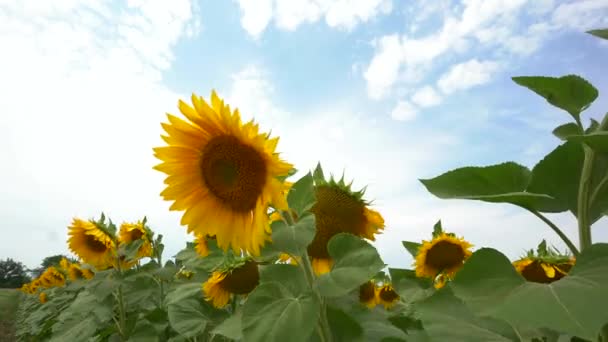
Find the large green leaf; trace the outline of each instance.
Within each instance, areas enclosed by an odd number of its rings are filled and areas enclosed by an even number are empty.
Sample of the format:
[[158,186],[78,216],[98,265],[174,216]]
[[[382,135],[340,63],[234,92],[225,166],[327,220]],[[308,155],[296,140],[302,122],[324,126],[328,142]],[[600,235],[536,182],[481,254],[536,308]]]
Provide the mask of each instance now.
[[600,152],[608,152],[608,131],[595,131],[588,134],[582,135],[580,134],[568,136],[568,140],[577,142],[584,143],[590,147],[594,150]]
[[329,306],[327,308],[327,314],[328,322],[332,332],[333,337],[333,341],[338,342],[342,341],[345,342],[350,342],[363,341],[363,329],[359,323],[352,317],[344,311],[340,309]]
[[288,341],[303,342],[308,340],[317,323],[320,306],[317,300],[310,291],[298,294],[292,293],[288,288],[277,282],[260,284],[249,296],[243,308],[242,320],[243,336],[245,341],[275,341],[279,342]]
[[551,208],[552,198],[543,192],[526,191],[531,175],[530,171],[524,166],[511,162],[483,167],[464,167],[453,170],[431,179],[424,179],[420,180],[429,192],[442,199],[466,199],[497,203],[509,203],[530,209]]
[[391,277],[392,285],[397,293],[398,293],[405,302],[413,302],[421,300],[430,296],[435,292],[432,281],[426,278],[420,278],[416,277],[415,271],[405,269],[389,268],[389,272]]
[[195,298],[186,298],[168,305],[168,316],[171,327],[181,335],[188,338],[194,337],[203,331],[206,327],[209,320],[205,312],[206,311],[201,302],[201,301]]
[[294,183],[290,190],[288,194],[287,199],[290,209],[294,210],[298,216],[300,216],[307,211],[314,205],[315,201],[315,195],[313,181],[313,177],[309,172],[304,176]]
[[488,248],[480,249],[473,254],[451,284],[457,296],[465,301],[473,311],[507,321],[516,326],[525,326],[531,328],[547,328],[595,341],[602,326],[608,322],[608,248],[608,244],[595,244],[581,253],[568,276],[550,284],[527,282],[515,272],[509,260],[498,251]]
[[568,137],[579,135],[583,133],[580,128],[576,123],[568,123],[559,126],[553,130],[553,134],[560,139],[565,141]]
[[299,256],[304,254],[304,252],[313,239],[315,232],[315,216],[311,214],[307,214],[297,220],[298,221],[293,225],[288,225],[282,221],[273,222],[272,227],[272,234],[273,248],[292,255]]
[[520,341],[515,330],[505,322],[493,319],[478,317],[473,314],[460,299],[454,296],[448,285],[446,288],[436,292],[430,297],[416,304],[416,311],[419,315],[424,327],[425,331],[432,340],[443,341],[469,341],[473,342],[500,341]]
[[328,249],[330,256],[334,259],[334,264],[330,272],[324,274],[317,278],[315,284],[323,296],[332,297],[341,296],[358,287],[366,281],[370,279],[385,266],[375,248],[367,242],[353,235],[346,233],[340,233],[331,238],[328,243]]
[[594,30],[591,30],[586,32],[600,38],[607,39],[608,41],[608,29],[598,29]]
[[537,209],[543,212],[559,212],[569,210],[576,214],[577,210],[577,204],[578,190],[582,166],[584,159],[584,153],[581,145],[573,142],[566,142],[556,148],[551,152],[532,169],[532,176],[527,191],[535,193],[540,193],[547,194],[555,199],[548,205]]
[[236,313],[230,316],[219,325],[211,331],[214,334],[221,335],[233,340],[239,340],[243,338],[242,329],[242,311],[237,311]]
[[301,268],[297,266],[288,264],[274,264],[260,267],[260,283],[265,283],[276,282],[280,283],[288,289],[291,293],[296,294],[306,292],[309,288],[309,286],[305,276]]
[[596,88],[580,76],[572,75],[568,75],[557,78],[553,77],[533,76],[512,77],[516,83],[533,91],[547,100],[551,104],[566,111],[578,120],[580,113],[586,109],[597,98],[598,92]]
[[410,254],[414,259],[415,259],[418,253],[418,250],[421,245],[420,243],[408,241],[402,241],[402,243],[405,248]]

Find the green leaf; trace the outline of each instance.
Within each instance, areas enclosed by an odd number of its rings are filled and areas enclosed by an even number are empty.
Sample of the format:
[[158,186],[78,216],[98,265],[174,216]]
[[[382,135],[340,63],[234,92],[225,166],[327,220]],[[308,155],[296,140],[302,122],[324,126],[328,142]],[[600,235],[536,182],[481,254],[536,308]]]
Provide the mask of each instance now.
[[299,218],[298,222],[291,226],[282,221],[275,221],[272,225],[272,239],[274,248],[283,252],[298,256],[303,255],[305,250],[314,238],[315,232],[315,217],[311,214],[307,214]]
[[94,317],[83,317],[74,323],[76,324],[61,330],[57,332],[50,340],[50,342],[75,341],[80,341],[85,340],[90,337],[94,335],[97,329],[99,323],[97,321]]
[[597,37],[608,40],[608,29],[595,29],[597,30],[592,30],[586,32]]
[[334,261],[331,271],[318,277],[315,284],[318,288],[323,296],[330,297],[335,297],[343,295],[358,287],[373,276],[385,266],[375,248],[367,242],[353,235],[346,233],[339,233],[330,239],[328,243],[328,250],[330,255]]
[[140,248],[143,244],[143,240],[139,239],[138,239],[121,246],[120,247],[118,251],[119,255],[124,257],[126,261],[130,261],[135,260],[138,252]]
[[599,125],[600,125],[599,122],[592,118],[590,120],[591,122],[589,126],[585,131],[584,133],[587,134],[592,132],[598,129]]
[[316,326],[320,307],[318,302],[310,291],[299,294],[292,293],[288,288],[277,282],[260,284],[248,297],[247,301],[243,307],[242,324],[244,341],[275,341],[280,342],[287,341],[304,342],[308,340]]
[[526,326],[532,328],[547,328],[595,341],[602,326],[608,322],[608,252],[608,244],[594,244],[583,251],[577,259],[576,265],[572,268],[568,276],[550,284],[542,284],[524,281],[514,270],[509,260],[498,251],[487,248],[479,250],[473,254],[451,284],[457,296],[461,298],[474,310],[507,321],[516,326]]
[[185,337],[190,338],[195,336],[202,332],[206,327],[208,319],[204,312],[205,311],[200,300],[193,298],[186,298],[168,305],[168,316],[171,327],[180,334]]
[[131,333],[128,342],[138,342],[159,341],[159,336],[153,325],[149,321],[145,319],[138,319],[134,329]]
[[396,327],[389,322],[384,320],[372,320],[370,321],[365,321],[361,324],[364,330],[365,336],[365,341],[383,341],[387,339],[391,341],[407,341],[407,335],[400,329]]
[[275,282],[280,283],[288,289],[290,293],[297,294],[305,292],[308,290],[308,283],[300,267],[287,264],[274,264],[260,267],[260,283],[266,283]]
[[325,177],[320,163],[318,163],[313,173],[313,179],[315,183],[324,183],[325,181]]
[[411,255],[414,259],[415,259],[418,253],[418,250],[421,245],[420,243],[408,241],[402,241],[402,243],[405,248]]
[[432,281],[426,278],[420,278],[416,277],[415,271],[405,269],[389,268],[389,272],[392,280],[392,285],[395,290],[405,302],[413,302],[421,300],[431,295],[435,292]]
[[441,235],[443,232],[442,223],[441,225],[441,220],[440,220],[434,225],[433,230],[433,237]]
[[453,295],[448,286],[440,291],[435,292],[432,296],[417,304],[416,311],[419,315],[425,330],[431,340],[444,341],[469,341],[473,342],[477,341],[481,342],[492,341],[520,341],[517,337],[516,332],[507,323],[493,319],[477,317],[470,311],[462,301]]
[[586,144],[594,150],[600,152],[608,152],[608,131],[596,131],[591,133],[583,135],[575,135],[568,137],[568,140]]
[[509,203],[526,208],[552,208],[546,203],[551,203],[553,198],[543,193],[525,190],[530,180],[531,174],[527,168],[513,162],[509,162],[501,164],[483,167],[464,167],[453,170],[431,179],[424,179],[420,180],[429,192],[442,199],[462,199],[477,200],[495,203]]
[[540,193],[547,194],[555,199],[544,206],[536,209],[543,212],[558,212],[569,210],[576,214],[579,182],[584,158],[582,146],[573,142],[566,142],[555,149],[551,152],[532,169],[532,176],[527,191],[535,193]]
[[240,340],[243,338],[242,329],[242,311],[237,311],[234,315],[230,316],[219,325],[212,330],[212,334],[221,335],[233,340]]
[[342,310],[329,306],[327,308],[327,314],[328,322],[332,332],[333,337],[333,341],[340,342],[340,341],[349,342],[359,341],[363,336],[363,330],[360,324],[352,317]]
[[168,293],[165,299],[165,303],[168,305],[182,301],[188,299],[193,298],[202,300],[202,285],[199,283],[184,283],[176,286],[173,291]]
[[512,77],[516,83],[533,91],[547,100],[550,104],[566,111],[578,121],[581,112],[585,110],[598,96],[598,92],[596,88],[580,76],[572,75],[569,75],[557,78],[551,77],[534,76]]
[[553,134],[560,139],[564,141],[567,140],[568,137],[582,134],[580,127],[575,123],[568,123],[559,126],[553,130]]
[[310,172],[304,176],[294,183],[288,194],[287,199],[290,209],[294,210],[299,217],[305,212],[309,210],[314,204],[316,202],[312,174],[311,176]]

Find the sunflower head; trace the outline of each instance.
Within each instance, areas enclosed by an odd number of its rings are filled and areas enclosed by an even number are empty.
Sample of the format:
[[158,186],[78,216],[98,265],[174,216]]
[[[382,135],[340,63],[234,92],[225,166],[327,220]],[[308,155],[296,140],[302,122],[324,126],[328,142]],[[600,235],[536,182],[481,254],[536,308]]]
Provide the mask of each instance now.
[[201,257],[205,257],[209,255],[209,250],[207,241],[207,237],[203,235],[198,235],[195,240],[195,250]]
[[440,221],[435,227],[432,241],[423,241],[419,249],[414,263],[417,277],[423,277],[435,279],[438,274],[442,273],[449,278],[453,278],[456,272],[462,267],[464,262],[472,255],[471,248],[474,246],[462,238],[457,238],[454,234],[443,232]]
[[174,201],[171,210],[185,211],[180,224],[188,226],[188,232],[193,232],[197,235],[216,235],[218,246],[225,251],[230,248],[238,255],[243,249],[257,256],[266,240],[268,222],[267,209],[271,204],[276,208],[287,209],[285,187],[281,177],[288,175],[293,166],[281,160],[275,150],[279,138],[270,138],[268,134],[259,132],[258,125],[252,121],[242,124],[238,109],[233,111],[212,91],[210,104],[199,96],[192,94],[192,106],[180,100],[178,107],[187,120],[168,114],[169,123],[162,125],[167,134],[163,138],[167,146],[155,148],[155,156],[163,162],[154,168],[169,175],[165,181],[167,187],[161,194],[165,200]]
[[575,263],[575,258],[564,253],[559,253],[556,249],[548,248],[544,239],[537,248],[536,254],[533,250],[528,251],[526,255],[513,263],[515,268],[527,281],[547,284],[558,280],[566,276]]
[[136,257],[137,259],[152,256],[152,242],[151,244],[152,235],[151,231],[145,226],[144,222],[140,221],[134,223],[125,223],[121,224],[119,233],[118,240],[121,245],[125,245],[131,243],[135,241],[141,240],[142,243],[137,252]]
[[75,263],[71,263],[73,264],[70,264],[67,270],[68,276],[70,280],[74,281],[80,279],[86,278],[84,271],[79,267],[81,266]]
[[72,224],[68,227],[69,231],[69,236],[68,243],[70,250],[80,257],[83,261],[101,270],[109,268],[111,265],[115,248],[115,243],[112,236],[95,222],[91,220],[86,221],[74,217]]
[[259,282],[259,272],[257,263],[252,260],[248,259],[237,266],[232,266],[218,270],[213,272],[211,276],[202,286],[206,301],[211,301],[214,306],[218,308],[223,308],[229,302],[231,295],[245,295],[253,291]]
[[40,303],[44,304],[45,303],[48,301],[48,297],[46,293],[45,292],[41,292],[39,295],[39,299]]
[[55,287],[60,287],[65,285],[66,279],[65,275],[54,266],[50,266],[43,272],[39,278],[42,286],[46,288]]
[[390,282],[382,285],[378,291],[378,296],[377,294],[378,302],[381,304],[387,309],[391,308],[393,306],[397,303],[400,297],[395,291]]
[[370,308],[374,308],[378,303],[378,290],[374,281],[371,280],[359,286],[359,299],[360,303]]
[[314,172],[315,192],[316,201],[311,210],[315,217],[316,231],[312,242],[308,247],[308,253],[313,259],[313,265],[315,259],[320,260],[331,259],[326,245],[332,237],[340,233],[349,233],[370,240],[375,240],[375,235],[380,233],[384,228],[384,219],[378,212],[368,208],[369,203],[363,199],[365,189],[358,191],[353,191],[351,187],[352,183],[346,184],[343,177],[338,181],[331,177],[329,181],[325,180],[320,164],[318,164]]
[[334,260],[330,258],[314,258],[313,256],[312,261],[312,267],[315,274],[315,275],[320,276],[331,271],[332,266],[333,268]]

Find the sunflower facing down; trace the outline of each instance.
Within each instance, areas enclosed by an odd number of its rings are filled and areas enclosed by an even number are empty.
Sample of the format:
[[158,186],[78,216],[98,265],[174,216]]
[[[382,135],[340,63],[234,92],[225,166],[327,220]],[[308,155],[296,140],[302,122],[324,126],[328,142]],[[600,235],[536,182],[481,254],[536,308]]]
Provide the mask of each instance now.
[[557,250],[548,248],[544,239],[539,245],[536,252],[530,250],[527,255],[514,262],[513,265],[518,272],[528,281],[532,282],[548,284],[561,279],[566,276],[575,263],[575,258],[571,256],[560,254]]
[[192,94],[193,107],[180,100],[179,109],[188,122],[168,113],[169,124],[161,124],[168,135],[161,137],[169,146],[154,148],[155,156],[162,161],[155,169],[169,175],[165,180],[166,188],[161,194],[164,199],[172,202],[171,210],[184,211],[180,224],[188,226],[188,232],[193,232],[197,235],[216,235],[218,246],[225,251],[231,247],[237,255],[243,250],[258,256],[267,238],[268,220],[267,210],[270,204],[279,209],[287,209],[284,183],[277,177],[286,176],[293,166],[281,160],[275,150],[279,138],[270,139],[268,134],[259,132],[258,125],[252,121],[242,124],[238,109],[233,111],[212,91],[210,105],[202,97]]
[[327,249],[327,244],[332,237],[340,233],[348,233],[374,241],[375,235],[384,229],[384,218],[377,212],[367,207],[368,203],[363,199],[364,191],[353,192],[351,186],[344,183],[344,178],[336,182],[332,177],[329,182],[324,180],[321,168],[319,164],[315,172],[315,192],[316,202],[310,210],[315,215],[316,231],[312,242],[308,247],[308,253],[312,258],[312,264],[315,274],[319,275],[329,272],[334,263]]
[[359,299],[360,303],[370,308],[374,308],[378,303],[378,297],[377,299],[378,292],[374,281],[369,281],[359,286]]
[[48,297],[46,293],[45,292],[41,292],[39,295],[39,299],[40,303],[44,304],[45,303],[48,301]]
[[385,309],[389,309],[395,305],[399,300],[399,296],[394,290],[391,284],[384,284],[378,291],[378,302],[383,305]]
[[217,308],[222,308],[228,304],[232,294],[239,295],[246,295],[255,289],[259,282],[259,272],[257,264],[253,260],[248,260],[243,265],[225,270],[213,272],[210,278],[201,286],[206,300],[211,302]]
[[69,236],[68,243],[70,250],[80,257],[84,262],[89,264],[100,270],[109,268],[112,264],[113,253],[115,246],[113,239],[105,232],[97,226],[95,222],[83,220],[76,218],[72,221],[72,225],[68,227],[69,231]]
[[120,244],[127,244],[138,240],[142,240],[142,244],[137,251],[136,258],[151,257],[152,253],[152,244],[150,240],[150,237],[146,230],[142,221],[138,221],[137,223],[122,223],[120,229],[118,239]]
[[50,266],[43,272],[39,278],[42,286],[46,288],[55,287],[60,287],[65,285],[66,279],[65,275],[61,272],[54,266]]
[[435,279],[437,275],[441,273],[450,279],[454,277],[455,273],[462,267],[465,260],[469,258],[472,254],[470,248],[474,246],[462,238],[458,238],[451,234],[441,232],[434,237],[431,241],[423,241],[422,245],[420,246],[415,260],[416,276]]

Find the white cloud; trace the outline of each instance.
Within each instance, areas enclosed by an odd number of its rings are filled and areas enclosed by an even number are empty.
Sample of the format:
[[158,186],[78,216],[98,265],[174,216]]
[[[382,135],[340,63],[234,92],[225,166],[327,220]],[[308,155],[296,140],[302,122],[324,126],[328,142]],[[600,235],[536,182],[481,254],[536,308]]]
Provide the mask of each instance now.
[[391,117],[396,120],[401,121],[410,121],[414,119],[417,115],[417,108],[407,101],[399,100],[394,108],[391,113]]
[[304,23],[314,23],[323,18],[329,27],[347,30],[351,30],[359,24],[367,22],[381,14],[386,14],[392,11],[392,0],[265,0],[258,2],[243,0],[238,0],[242,16],[241,23],[243,28],[254,38],[258,39],[270,22],[274,19],[275,25],[280,29],[292,31]]
[[1,145],[9,147],[4,161],[11,168],[0,168],[0,178],[15,180],[5,184],[1,196],[0,220],[8,227],[12,225],[23,229],[7,228],[3,233],[0,249],[6,254],[18,256],[30,267],[38,265],[42,258],[53,253],[66,253],[67,226],[74,216],[87,218],[96,216],[103,210],[118,222],[135,220],[147,215],[156,231],[165,235],[169,254],[184,246],[185,231],[178,228],[174,214],[167,211],[168,205],[159,199],[163,175],[150,168],[158,162],[152,156],[152,147],[160,145],[160,122],[165,121],[164,111],[174,111],[178,96],[160,83],[161,75],[173,62],[172,48],[179,39],[196,33],[199,27],[196,9],[189,1],[143,3],[132,0],[122,7],[109,7],[102,1],[29,2],[0,3],[0,45],[10,47],[2,51],[3,61],[0,65],[0,109]]
[[499,63],[492,61],[478,61],[477,58],[469,61],[452,66],[450,70],[440,77],[438,84],[438,86],[444,94],[450,94],[456,91],[465,90],[475,86],[484,84],[490,81],[493,74],[499,70]]
[[402,61],[401,46],[398,35],[389,35],[381,38],[379,42],[376,55],[365,72],[364,77],[367,81],[367,88],[369,96],[374,99],[382,98],[390,89],[390,88],[397,80]]
[[558,27],[562,27],[582,31],[603,27],[608,25],[608,0],[580,0],[573,2],[560,4],[554,12],[553,11],[552,23]]
[[442,102],[442,98],[435,90],[432,86],[425,86],[418,90],[413,94],[411,99],[413,103],[421,107],[430,107],[438,105]]

